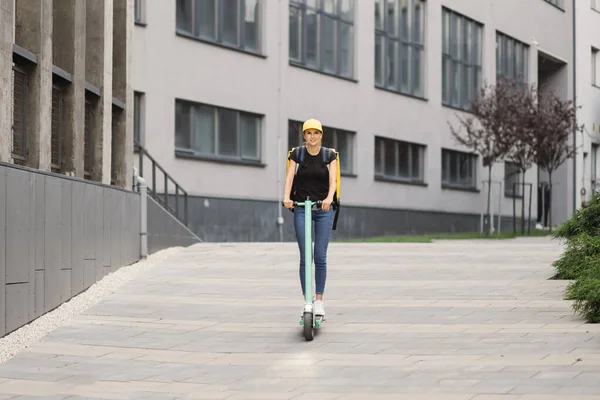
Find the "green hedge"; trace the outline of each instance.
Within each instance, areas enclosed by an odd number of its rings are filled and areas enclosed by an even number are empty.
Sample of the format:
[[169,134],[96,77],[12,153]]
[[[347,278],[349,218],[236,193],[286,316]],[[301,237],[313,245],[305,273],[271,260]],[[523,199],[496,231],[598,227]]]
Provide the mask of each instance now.
[[570,219],[559,226],[553,235],[557,239],[566,240],[566,248],[562,255],[553,264],[557,271],[556,278],[574,280],[568,285],[565,295],[565,299],[574,301],[573,306],[574,311],[593,323],[600,323],[600,193],[596,193],[588,205],[576,211]]

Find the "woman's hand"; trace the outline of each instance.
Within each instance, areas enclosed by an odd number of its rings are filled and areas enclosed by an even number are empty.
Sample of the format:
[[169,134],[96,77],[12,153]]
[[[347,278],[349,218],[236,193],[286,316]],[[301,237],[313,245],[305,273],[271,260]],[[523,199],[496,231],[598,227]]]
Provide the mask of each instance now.
[[289,199],[284,199],[283,202],[285,207],[289,209],[293,208],[293,201]]
[[331,197],[327,197],[326,199],[322,201],[322,208],[324,211],[328,211],[329,210],[331,205],[333,201],[333,198]]

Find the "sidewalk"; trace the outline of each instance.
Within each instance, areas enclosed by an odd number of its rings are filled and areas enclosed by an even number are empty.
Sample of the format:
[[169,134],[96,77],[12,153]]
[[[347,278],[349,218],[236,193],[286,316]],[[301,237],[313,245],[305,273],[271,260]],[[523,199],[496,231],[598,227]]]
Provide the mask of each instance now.
[[304,340],[299,322],[303,301],[299,286],[296,244],[199,244],[176,253],[0,366],[0,399],[298,399],[491,400],[577,400],[600,399],[600,325],[585,324],[561,298],[567,282],[547,279],[554,274],[550,263],[562,252],[558,242],[540,238],[496,241],[458,241],[429,244],[332,244],[329,253],[329,266],[325,305],[328,317],[312,343]]

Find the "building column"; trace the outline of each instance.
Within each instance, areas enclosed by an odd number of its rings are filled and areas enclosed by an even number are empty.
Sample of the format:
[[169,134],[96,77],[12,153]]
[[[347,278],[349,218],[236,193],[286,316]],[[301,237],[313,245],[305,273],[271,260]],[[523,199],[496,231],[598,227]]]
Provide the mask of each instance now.
[[112,133],[112,157],[113,163],[111,176],[113,185],[125,188],[130,188],[132,183],[133,142],[133,95],[131,87],[132,38],[134,22],[134,5],[133,0],[114,1],[113,16],[113,95],[115,99],[113,108]]
[[52,97],[52,41],[53,9],[52,0],[17,0],[16,5],[15,43],[33,54],[37,59],[37,65],[28,72],[26,146],[27,150],[25,160],[25,165],[34,168],[50,172],[51,156],[51,127]]
[[14,38],[14,0],[0,0],[0,60],[3,60],[0,64],[0,162],[11,162],[12,158],[11,154],[12,144],[12,121],[13,117],[12,113],[13,95],[12,70],[13,46]]
[[88,119],[86,151],[89,159],[84,162],[88,167],[92,180],[110,184],[110,148],[111,138],[110,133],[111,123],[112,85],[111,81],[112,65],[112,41],[107,33],[113,31],[113,0],[104,0],[88,2],[86,11],[87,17],[86,24],[86,82],[98,89],[97,95],[88,90],[86,95]]
[[53,64],[71,74],[71,83],[65,86],[63,106],[63,118],[61,122],[62,140],[62,162],[61,171],[71,176],[83,177],[84,114],[85,88],[85,55],[86,45],[85,41],[86,21],[86,2],[75,0],[54,0],[53,60]]

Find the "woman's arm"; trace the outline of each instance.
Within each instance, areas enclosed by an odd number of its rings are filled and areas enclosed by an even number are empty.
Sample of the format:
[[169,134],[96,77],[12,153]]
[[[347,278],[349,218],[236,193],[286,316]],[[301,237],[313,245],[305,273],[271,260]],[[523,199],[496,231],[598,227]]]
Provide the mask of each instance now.
[[337,187],[337,160],[334,159],[330,164],[329,171],[329,186],[328,199],[332,201]]
[[285,206],[289,208],[293,204],[286,204],[290,202],[290,198],[291,190],[295,174],[296,167],[296,163],[294,160],[290,160],[288,168],[286,172],[286,177],[284,187],[284,200]]

